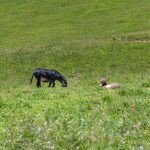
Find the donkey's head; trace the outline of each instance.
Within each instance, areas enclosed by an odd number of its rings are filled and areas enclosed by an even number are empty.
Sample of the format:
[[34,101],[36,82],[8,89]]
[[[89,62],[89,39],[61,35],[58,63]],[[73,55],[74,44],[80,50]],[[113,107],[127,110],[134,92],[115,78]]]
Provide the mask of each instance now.
[[62,87],[67,87],[68,85],[67,81],[63,79],[64,80],[61,80]]

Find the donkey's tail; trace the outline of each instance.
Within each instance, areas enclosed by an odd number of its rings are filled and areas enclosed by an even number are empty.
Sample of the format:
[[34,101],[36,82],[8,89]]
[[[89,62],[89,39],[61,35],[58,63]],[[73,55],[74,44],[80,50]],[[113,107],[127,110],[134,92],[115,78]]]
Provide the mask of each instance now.
[[30,81],[30,85],[32,83],[33,77],[33,73]]

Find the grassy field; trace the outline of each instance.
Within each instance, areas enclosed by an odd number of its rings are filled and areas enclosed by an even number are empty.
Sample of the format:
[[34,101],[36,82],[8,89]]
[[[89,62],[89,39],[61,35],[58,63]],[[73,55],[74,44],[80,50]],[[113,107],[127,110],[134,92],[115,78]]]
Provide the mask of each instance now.
[[[92,0],[26,0],[0,0],[0,28],[1,26],[0,35],[0,149],[5,150],[40,150],[61,149],[73,150],[78,149],[85,150],[90,149],[95,150],[112,149],[127,150],[125,149],[140,150],[149,150],[150,146],[150,44],[150,9],[149,0],[125,0],[112,1]],[[35,79],[31,86],[29,83],[33,70],[38,67],[55,69],[62,73],[67,79],[68,83],[68,88],[62,88],[58,81],[55,88],[48,88],[48,85],[43,83],[40,89],[35,87]],[[118,82],[122,84],[122,88],[117,90],[107,90],[99,87],[99,79],[105,75],[112,82]]]

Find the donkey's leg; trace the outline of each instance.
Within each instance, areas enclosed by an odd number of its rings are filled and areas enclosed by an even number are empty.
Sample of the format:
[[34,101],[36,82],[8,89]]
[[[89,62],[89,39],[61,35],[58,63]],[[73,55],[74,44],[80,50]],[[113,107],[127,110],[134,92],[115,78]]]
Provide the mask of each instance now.
[[55,81],[51,82],[53,83],[52,87],[55,87]]
[[37,76],[37,81],[36,85],[38,88],[41,87],[41,83],[40,79],[42,78],[38,77]]
[[49,86],[47,87],[51,87],[52,82],[50,80]]

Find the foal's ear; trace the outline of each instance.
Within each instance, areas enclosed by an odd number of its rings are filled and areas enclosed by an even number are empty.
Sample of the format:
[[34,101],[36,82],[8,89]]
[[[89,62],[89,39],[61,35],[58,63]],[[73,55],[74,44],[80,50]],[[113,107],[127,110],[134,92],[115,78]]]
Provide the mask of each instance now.
[[103,76],[103,77],[100,78],[100,81],[107,81],[107,78]]

